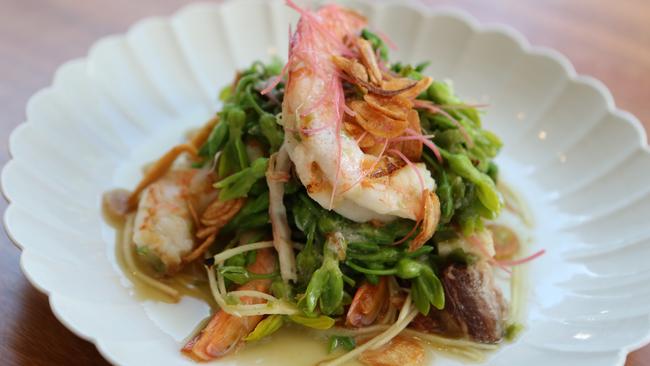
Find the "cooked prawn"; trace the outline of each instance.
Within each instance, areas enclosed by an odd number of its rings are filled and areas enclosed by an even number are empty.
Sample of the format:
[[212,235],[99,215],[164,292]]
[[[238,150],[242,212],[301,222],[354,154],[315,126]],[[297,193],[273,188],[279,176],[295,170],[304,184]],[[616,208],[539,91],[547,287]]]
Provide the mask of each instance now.
[[[189,356],[199,361],[207,361],[224,356],[229,353],[234,352],[242,343],[243,338],[251,332],[262,319],[263,315],[245,316],[239,317],[219,310],[200,333],[193,338],[183,347],[182,351]],[[257,253],[255,262],[247,267],[249,271],[256,274],[269,274],[275,271],[276,260],[272,249],[261,249]],[[271,279],[257,279],[240,286],[237,291],[253,291],[268,292],[271,285]],[[264,302],[262,298],[242,296],[239,300],[244,304],[259,304]]]
[[198,171],[195,169],[171,170],[163,177],[147,186],[141,193],[135,219],[133,240],[139,253],[145,257],[160,273],[172,273],[179,270],[183,257],[194,248],[193,224],[187,201],[190,195],[190,183]]
[[183,265],[199,258],[213,242],[219,231],[243,206],[244,199],[237,199],[223,202],[217,199],[217,191],[212,187],[215,177],[210,168],[198,169],[190,168],[189,161],[181,155],[188,152],[190,158],[195,158],[199,147],[206,141],[210,132],[218,122],[218,117],[210,120],[186,142],[171,149],[149,167],[135,190],[131,192],[117,190],[107,193],[103,199],[109,213],[116,215],[124,215],[133,208],[137,209],[136,213],[133,240],[139,253],[147,259],[159,273],[171,274],[179,270]]
[[[381,220],[386,221],[395,216],[417,220],[423,215],[422,198],[426,190],[433,192],[435,184],[424,164],[416,162],[412,164],[395,163],[388,157],[381,156],[390,138],[398,137],[411,127],[420,127],[414,115],[400,109],[413,107],[408,98],[414,98],[431,83],[430,77],[417,82],[404,79],[388,80],[389,76],[380,70],[369,42],[359,38],[359,33],[366,25],[366,19],[354,12],[331,4],[314,13],[298,9],[303,14],[291,43],[287,84],[283,106],[283,123],[286,132],[285,143],[298,175],[311,197],[324,207],[331,209],[355,221]],[[355,101],[346,106],[342,77],[354,79],[367,90],[382,94],[366,98],[372,103],[385,105],[384,110],[375,108],[366,101]],[[345,129],[357,126],[369,133],[362,136],[353,136]],[[418,145],[408,144],[410,157],[418,155]],[[374,148],[362,149],[359,144],[374,143]],[[341,128],[347,117],[355,116]],[[351,61],[350,56],[361,61]]]

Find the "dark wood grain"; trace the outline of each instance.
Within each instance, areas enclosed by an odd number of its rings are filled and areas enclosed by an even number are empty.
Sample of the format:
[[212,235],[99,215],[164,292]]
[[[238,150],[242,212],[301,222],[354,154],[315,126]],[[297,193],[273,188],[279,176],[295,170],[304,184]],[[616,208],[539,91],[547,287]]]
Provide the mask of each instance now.
[[[569,57],[579,73],[592,75],[603,81],[611,90],[619,106],[635,114],[648,128],[650,119],[650,0],[613,1],[609,0],[547,0],[437,1],[421,0],[433,6],[454,4],[467,10],[483,22],[502,22],[519,29],[533,44],[554,47]],[[49,84],[56,67],[67,60],[83,56],[95,39],[108,34],[122,32],[135,21],[145,16],[169,14],[186,2],[182,0],[83,0],[0,0],[0,137],[4,147],[0,151],[0,164],[8,160],[7,139],[11,130],[25,119],[25,103],[30,95]],[[46,296],[40,293],[29,284],[19,269],[19,251],[2,232],[0,240],[0,363],[7,365],[98,365],[107,364],[91,344],[75,336],[56,320],[49,308]],[[626,366],[650,366],[650,346],[628,356]],[[0,200],[2,212],[7,205]]]

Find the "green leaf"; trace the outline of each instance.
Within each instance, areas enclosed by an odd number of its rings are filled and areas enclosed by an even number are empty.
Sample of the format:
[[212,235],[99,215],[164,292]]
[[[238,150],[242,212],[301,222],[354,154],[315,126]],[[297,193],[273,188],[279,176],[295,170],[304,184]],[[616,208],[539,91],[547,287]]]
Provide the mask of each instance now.
[[243,339],[248,342],[257,341],[272,334],[281,328],[284,323],[284,317],[281,315],[270,315],[258,323],[254,330]]
[[422,264],[415,260],[407,258],[403,258],[397,263],[395,275],[399,277],[405,279],[410,279],[418,277],[426,267],[426,265]]
[[229,233],[235,230],[248,229],[263,226],[269,222],[268,210],[269,204],[269,196],[268,191],[266,191],[252,199],[249,198],[237,214],[223,227],[222,232]]
[[241,138],[234,140],[234,147],[239,163],[239,168],[243,170],[247,168],[249,164],[248,155],[243,141],[242,141]]
[[501,203],[500,198],[495,185],[491,178],[486,174],[481,172],[473,166],[471,162],[467,156],[458,154],[453,154],[441,149],[441,153],[454,172],[473,183],[478,187],[478,197],[482,204],[489,210],[496,213],[500,212]]
[[451,219],[453,215],[454,211],[454,203],[452,193],[452,187],[449,180],[448,174],[444,170],[440,170],[440,173],[437,177],[436,182],[437,184],[436,193],[439,197],[441,209],[441,216],[440,221],[443,223],[448,223]]
[[330,336],[328,343],[328,353],[332,353],[336,348],[341,347],[348,351],[350,351],[356,347],[356,342],[353,337],[345,336]]
[[219,199],[223,201],[246,196],[253,185],[257,180],[265,176],[268,164],[268,158],[258,158],[247,168],[229,176],[214,184],[215,188],[221,189],[219,195]]
[[313,314],[315,310],[322,292],[327,283],[328,277],[329,275],[326,269],[324,269],[321,267],[313,273],[306,290],[303,299],[300,301],[302,302],[304,311],[308,314]]
[[199,152],[199,155],[206,158],[213,158],[217,152],[221,150],[226,142],[228,138],[228,124],[220,121],[215,126],[211,132],[206,142],[201,148]]
[[444,308],[445,299],[444,294],[444,290],[442,284],[430,267],[425,265],[419,277],[415,277],[411,282],[412,298],[417,309],[424,315],[428,315],[431,305],[440,310]]
[[[237,284],[241,285],[246,283],[252,280],[259,279],[268,279],[273,278],[278,276],[278,272],[267,274],[259,274],[253,273],[249,271],[244,267],[240,266],[227,265],[219,268],[219,272],[227,279]],[[246,264],[247,260],[244,260],[244,264]]]
[[427,270],[425,270],[420,278],[423,283],[423,288],[427,288],[429,291],[426,292],[428,296],[430,303],[439,310],[443,309],[445,304],[445,298],[443,285],[439,279],[435,274],[431,268],[427,266]]
[[289,319],[294,322],[302,325],[307,327],[316,329],[323,330],[331,328],[335,323],[335,319],[324,315],[321,315],[317,317],[309,317],[301,315],[290,315]]
[[282,299],[290,299],[292,291],[291,285],[290,285],[282,280],[281,277],[276,277],[273,281],[271,285],[271,291],[275,297]]
[[320,310],[325,314],[335,314],[341,306],[343,298],[344,288],[344,283],[342,273],[338,265],[338,261],[327,261],[323,264],[328,268],[328,275],[324,290],[322,291],[320,299]]
[[460,103],[460,101],[454,94],[452,85],[446,82],[440,81],[434,81],[429,87],[427,91],[427,96],[435,103],[441,105],[451,105]]
[[430,303],[429,299],[423,291],[421,281],[417,280],[413,280],[411,284],[411,295],[414,303],[419,312],[426,316],[430,310]]
[[306,234],[312,223],[316,224],[317,230],[323,237],[339,231],[350,245],[360,243],[375,243],[381,245],[389,245],[409,233],[414,224],[413,221],[405,219],[397,219],[387,224],[379,225],[372,223],[357,223],[324,209],[317,203],[310,198],[303,190],[293,203],[291,208],[294,216],[294,220],[297,228]]
[[344,286],[343,275],[339,267],[339,258],[345,255],[346,247],[345,239],[339,233],[329,235],[323,250],[323,261],[321,267],[314,272],[309,282],[303,298],[303,308],[307,314],[313,314],[315,310],[317,303],[320,305],[320,311],[327,315],[335,314],[341,310],[344,294]]
[[229,128],[229,145],[231,145],[235,152],[240,170],[245,169],[249,165],[246,149],[242,140],[243,129],[246,118],[246,113],[241,108],[233,107],[228,110],[226,116]]
[[217,168],[217,173],[219,177],[223,177],[228,175],[236,169],[235,163],[237,162],[237,158],[235,154],[234,147],[230,144],[227,143],[221,151],[221,154],[219,158],[219,164]]
[[232,89],[232,85],[227,85],[220,90],[218,97],[220,101],[224,102],[228,100],[231,96],[233,91]]
[[261,115],[259,122],[260,128],[262,133],[269,143],[271,149],[270,153],[277,151],[283,143],[284,139],[284,134],[282,128],[278,125],[277,120],[275,116],[268,113]]
[[304,248],[296,255],[296,262],[299,278],[299,283],[307,284],[315,271],[321,266],[322,262],[318,249],[314,243],[315,229],[315,225],[312,224],[310,228],[304,231],[307,237],[307,242]]
[[348,257],[352,259],[360,260],[366,262],[396,262],[403,256],[403,252],[394,247],[383,247],[373,253],[362,253],[348,252]]
[[424,71],[431,63],[430,61],[424,61],[426,62],[422,62],[416,65],[414,69],[416,70],[414,71],[420,72],[420,73]]
[[[353,262],[349,260],[345,262],[347,266],[356,271],[368,275],[377,276],[381,276],[396,275],[396,268],[368,268],[358,265]],[[377,280],[370,280],[371,283],[376,284]],[[377,266],[371,266],[374,267],[379,267]],[[367,267],[371,267],[370,265]]]
[[511,342],[515,340],[518,336],[524,329],[523,325],[519,323],[511,323],[513,324],[509,324],[506,328],[504,337],[507,341]]

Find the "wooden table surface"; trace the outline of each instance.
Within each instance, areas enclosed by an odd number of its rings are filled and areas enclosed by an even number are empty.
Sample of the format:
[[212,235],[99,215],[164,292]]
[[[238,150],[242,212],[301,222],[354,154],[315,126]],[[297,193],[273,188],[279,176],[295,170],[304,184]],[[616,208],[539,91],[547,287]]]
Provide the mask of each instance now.
[[[650,0],[630,0],[623,2],[607,0],[503,0],[483,1],[461,0],[453,3],[469,11],[481,21],[506,23],[520,30],[533,44],[552,47],[567,55],[580,73],[596,76],[610,88],[618,105],[634,114],[650,128]],[[25,104],[29,96],[49,84],[56,68],[66,60],[83,56],[94,41],[107,34],[124,32],[130,24],[145,16],[169,14],[187,2],[183,0],[83,0],[0,0],[0,136],[3,146],[0,150],[0,165],[8,160],[7,139],[11,130],[25,119]],[[8,365],[107,365],[92,344],[75,336],[58,322],[50,310],[46,297],[31,286],[19,270],[19,250],[12,244],[3,231],[0,237],[0,363]],[[646,347],[628,356],[626,366],[650,366],[650,347]],[[432,5],[449,5],[452,1],[420,0]],[[7,204],[0,199],[2,211]]]

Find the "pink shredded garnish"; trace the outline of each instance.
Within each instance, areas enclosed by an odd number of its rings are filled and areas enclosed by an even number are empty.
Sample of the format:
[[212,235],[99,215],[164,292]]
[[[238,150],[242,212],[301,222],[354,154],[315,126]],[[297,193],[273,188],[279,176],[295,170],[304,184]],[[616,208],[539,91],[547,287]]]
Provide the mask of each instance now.
[[290,0],[286,0],[286,5],[295,10],[303,16],[308,17],[311,15],[309,11],[298,6],[294,1]]
[[469,146],[473,146],[473,140],[469,135],[467,131],[462,124],[445,111],[443,110],[441,106],[435,106],[431,101],[417,100],[417,98],[414,102],[414,107],[417,109],[424,109],[434,114],[441,114],[452,121],[456,125]]
[[520,259],[507,261],[508,260],[505,260],[497,261],[498,264],[505,266],[515,266],[523,264],[531,261],[545,254],[545,249],[543,249],[529,256]]
[[424,109],[430,112],[435,114],[439,113],[440,109],[440,107],[434,104],[430,101],[426,100],[415,99],[414,101],[413,99],[413,104],[414,108],[419,109]]
[[389,139],[391,143],[397,142],[410,141],[417,140],[421,141],[423,139],[421,138],[428,139],[432,138],[435,136],[433,135],[423,135],[419,136],[415,135],[417,136],[401,136]]
[[268,85],[260,92],[260,94],[265,95],[275,88],[283,79],[287,74],[288,70],[289,63],[287,62],[282,69],[280,75],[276,76],[269,80],[270,81]]
[[288,54],[288,60],[283,67],[281,71],[280,75],[277,76],[271,79],[269,84],[260,92],[262,95],[266,95],[268,93],[277,86],[286,75],[287,75],[290,63],[289,61],[291,58],[291,51],[292,47],[295,42],[295,37],[292,33],[291,25],[289,25],[288,30],[289,41]]
[[338,72],[338,76],[339,78],[344,81],[348,82],[352,84],[356,84],[356,81],[352,78],[347,75],[347,74]]
[[423,220],[417,220],[415,224],[411,230],[401,239],[392,243],[392,245],[398,245],[404,242],[410,238],[416,232],[420,225],[422,221]]
[[435,144],[429,139],[425,137],[420,133],[417,132],[410,128],[408,128],[404,131],[408,134],[419,140],[433,152],[439,162],[442,162],[442,156],[439,150]]
[[440,108],[451,109],[458,109],[477,108],[475,109],[482,108],[486,108],[490,106],[489,104],[456,104],[452,105],[438,105],[436,106]]
[[365,131],[357,138],[356,143],[358,146],[360,142],[367,136],[368,132],[368,131],[363,130]]
[[468,241],[473,245],[480,250],[482,254],[486,257],[489,263],[496,266],[507,273],[511,274],[513,272],[507,267],[511,267],[527,263],[543,255],[546,251],[543,249],[533,254],[523,258],[515,260],[502,260],[498,261],[493,258],[487,251],[484,245],[476,236],[473,235],[468,237]]
[[[341,51],[348,49],[343,42],[335,36],[335,34],[325,27],[323,25],[319,16],[315,13],[309,10],[301,8],[291,0],[286,0],[286,5],[295,10],[301,14],[301,22],[304,19],[309,21],[318,31],[341,49]],[[330,5],[325,8],[337,9],[339,8],[335,5]]]
[[345,104],[343,104],[343,109],[345,113],[352,117],[354,117],[356,116],[356,112],[355,112],[351,109]]
[[449,114],[443,109],[439,109],[439,113],[446,117],[447,118],[453,121],[459,129],[463,137],[466,141],[469,147],[473,147],[473,141],[469,134],[462,124],[452,116]]

